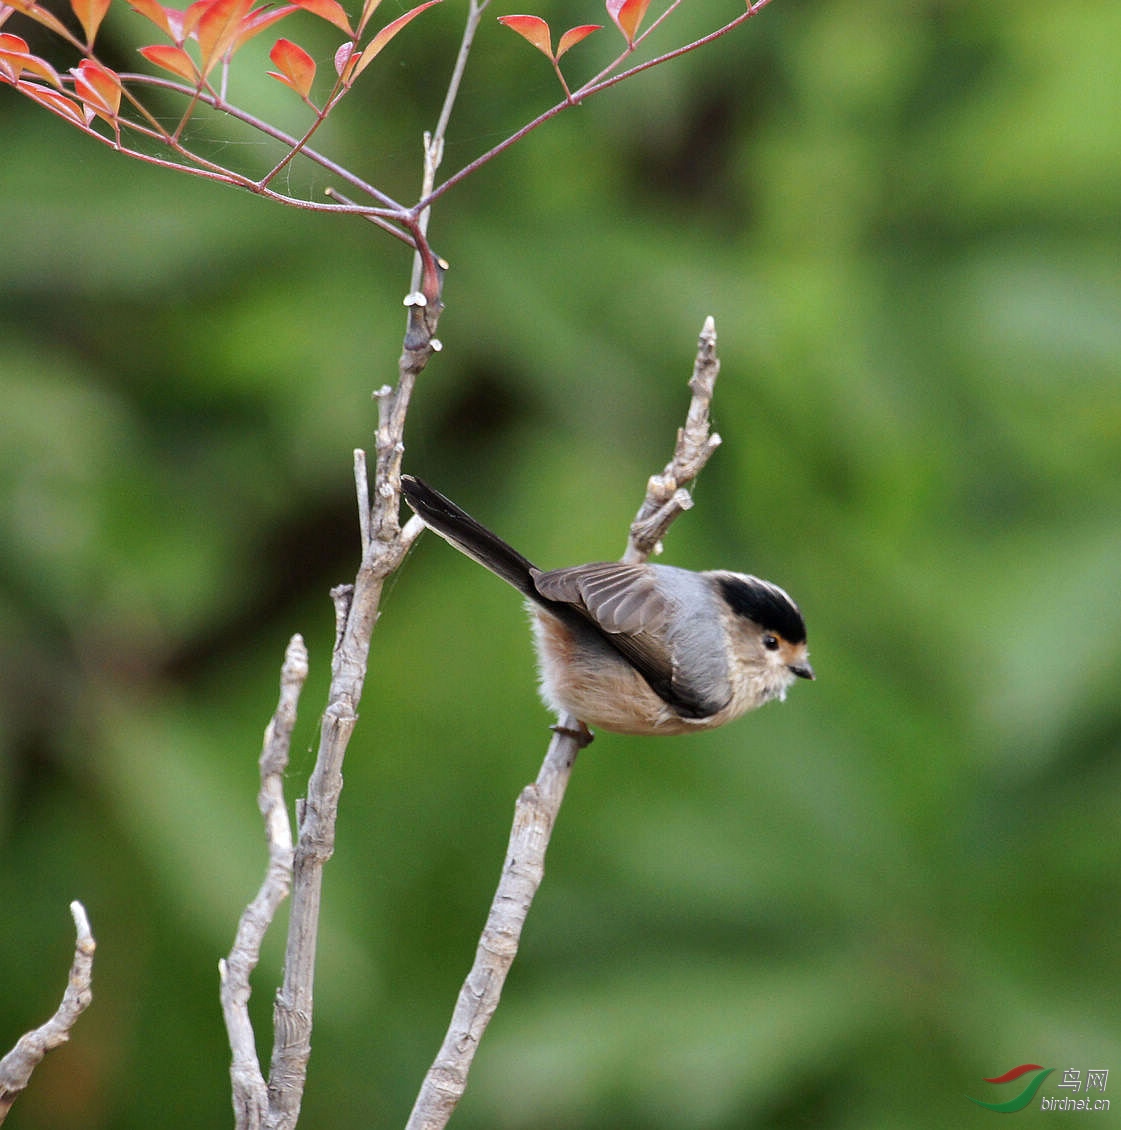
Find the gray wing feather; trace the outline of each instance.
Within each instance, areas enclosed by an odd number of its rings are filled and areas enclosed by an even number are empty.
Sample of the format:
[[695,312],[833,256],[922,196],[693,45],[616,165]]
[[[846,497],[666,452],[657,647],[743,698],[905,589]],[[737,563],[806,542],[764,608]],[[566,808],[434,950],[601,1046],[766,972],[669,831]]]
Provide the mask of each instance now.
[[657,587],[654,576],[648,566],[600,563],[534,574],[533,580],[538,592],[548,599],[564,601],[582,608],[605,631],[614,634],[656,633],[664,627],[669,613],[666,600]]
[[695,686],[682,680],[672,625],[677,585],[700,583],[700,578],[685,571],[654,566],[600,563],[531,574],[534,586],[543,598],[572,606],[608,635],[613,646],[627,658],[659,695],[684,716],[703,717],[713,714],[725,704],[729,696],[725,663],[716,619],[702,616],[701,624],[712,624],[713,639],[697,639],[702,655],[692,657],[688,667],[701,676]]

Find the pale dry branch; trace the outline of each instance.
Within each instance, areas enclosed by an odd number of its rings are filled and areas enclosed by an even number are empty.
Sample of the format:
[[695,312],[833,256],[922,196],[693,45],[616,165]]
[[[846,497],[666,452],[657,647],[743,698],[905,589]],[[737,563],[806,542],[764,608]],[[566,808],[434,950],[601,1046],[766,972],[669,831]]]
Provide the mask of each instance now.
[[641,562],[660,551],[660,541],[674,520],[694,503],[687,488],[697,477],[721,441],[720,436],[710,431],[710,406],[720,367],[716,352],[716,334],[714,320],[710,315],[705,321],[699,337],[693,373],[689,385],[692,396],[685,424],[678,432],[673,457],[660,474],[654,475],[648,480],[646,496],[631,527],[628,545],[623,560],[629,563]]
[[247,1005],[251,996],[250,977],[258,962],[263,939],[279,907],[291,889],[293,861],[292,833],[283,791],[283,780],[289,761],[291,736],[296,722],[299,698],[308,674],[308,654],[303,639],[297,634],[289,641],[281,671],[279,701],[275,712],[266,729],[259,764],[260,781],[257,803],[264,822],[268,856],[266,875],[256,896],[243,912],[230,955],[219,963],[221,1005],[231,1048],[231,1085],[237,1130],[258,1130],[264,1124],[268,1109],[267,1085],[262,1074]]
[[[499,1003],[505,980],[517,952],[523,927],[543,877],[547,848],[579,749],[592,739],[580,721],[564,714],[559,719],[538,777],[518,797],[506,858],[472,967],[460,990],[443,1043],[422,1084],[405,1130],[443,1130],[465,1091],[469,1072],[483,1035]],[[636,563],[644,561],[676,517],[693,503],[683,484],[691,483],[721,441],[709,431],[709,409],[719,368],[714,320],[708,317],[701,332],[690,388],[693,394],[684,427],[679,430],[674,457],[661,474],[650,477],[645,501],[635,520],[625,560]]]
[[359,520],[360,541],[362,555],[364,558],[370,546],[370,499],[366,455],[365,451],[361,449],[354,449],[354,471]]
[[0,1124],[4,1121],[14,1101],[27,1086],[35,1069],[48,1052],[68,1040],[70,1032],[79,1017],[92,1001],[92,964],[96,946],[85,909],[79,901],[72,901],[70,908],[76,931],[75,950],[67,986],[58,1009],[46,1023],[22,1036],[11,1051],[0,1060]]
[[337,586],[331,593],[335,605],[337,633],[332,658],[332,677],[322,721],[316,762],[308,782],[306,797],[297,803],[297,836],[293,862],[292,900],[283,979],[274,1004],[274,1042],[268,1085],[267,1130],[292,1130],[298,1120],[311,1046],[314,974],[323,868],[333,853],[338,807],[343,785],[342,764],[358,718],[358,708],[365,681],[370,644],[385,580],[399,565],[421,526],[410,522],[403,531],[398,519],[400,470],[406,415],[417,378],[439,346],[434,334],[442,304],[415,293],[408,298],[409,324],[399,365],[398,384],[375,392],[379,413],[374,484],[369,490],[365,456],[354,459],[363,543],[362,560],[353,585]]
[[[355,582],[331,590],[337,625],[328,702],[322,717],[319,746],[305,796],[296,803],[297,828],[294,848],[289,837],[284,891],[291,887],[291,908],[282,983],[276,995],[273,1016],[274,1040],[266,1091],[246,1010],[249,997],[248,976],[256,959],[234,968],[235,949],[223,967],[223,1003],[233,1054],[234,1103],[239,1127],[292,1130],[298,1121],[311,1049],[315,966],[323,868],[333,854],[344,757],[358,718],[358,708],[365,680],[370,645],[385,579],[395,571],[424,525],[417,520],[400,527],[398,495],[405,423],[415,381],[439,346],[434,334],[442,306],[438,298],[414,292],[406,300],[409,318],[396,386],[376,391],[379,414],[374,481],[371,489],[365,452],[355,451],[354,466],[362,555]],[[272,897],[281,889],[275,885],[269,889]]]
[[530,906],[543,879],[545,853],[580,744],[574,735],[579,724],[572,718],[562,716],[536,780],[519,794],[502,873],[470,972],[461,988],[444,1041],[424,1081],[405,1130],[440,1130],[446,1125],[466,1089],[468,1073],[482,1037],[498,1005],[505,979],[515,957]]

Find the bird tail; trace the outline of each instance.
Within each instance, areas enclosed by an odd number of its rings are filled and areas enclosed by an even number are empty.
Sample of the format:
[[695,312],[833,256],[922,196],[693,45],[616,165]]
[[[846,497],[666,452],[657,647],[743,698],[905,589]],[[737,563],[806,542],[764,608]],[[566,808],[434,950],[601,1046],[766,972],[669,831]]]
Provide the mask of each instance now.
[[444,495],[417,478],[409,475],[401,475],[401,489],[406,501],[426,525],[463,553],[506,581],[525,595],[540,602],[540,596],[533,585],[532,574],[537,571],[530,562],[491,531],[483,526]]

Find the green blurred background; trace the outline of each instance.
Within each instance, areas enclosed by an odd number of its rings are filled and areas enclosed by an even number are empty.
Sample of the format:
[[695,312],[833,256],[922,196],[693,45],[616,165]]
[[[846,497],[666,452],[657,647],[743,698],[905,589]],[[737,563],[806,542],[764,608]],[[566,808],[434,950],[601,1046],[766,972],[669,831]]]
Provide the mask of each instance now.
[[[755,571],[788,587],[805,609],[818,681],[722,732],[672,740],[601,736],[580,759],[517,962],[454,1125],[462,1130],[990,1126],[996,1116],[966,1100],[1012,1097],[981,1081],[1022,1063],[1117,1072],[1104,1096],[1121,1089],[1119,1010],[1121,563],[1120,6],[779,0],[737,34],[564,115],[443,200],[431,223],[435,245],[450,261],[440,354],[420,382],[406,462],[548,567],[619,555],[647,476],[668,459],[703,316],[716,317],[723,365],[714,418],[724,441],[665,546],[667,563]],[[255,765],[287,637],[301,630],[312,654],[288,786],[291,800],[304,788],[328,674],[333,617],[327,591],[358,564],[350,451],[373,443],[372,389],[395,377],[409,264],[402,248],[361,222],[317,217],[125,161],[0,89],[0,845],[0,1046],[44,1020],[57,1005],[73,944],[67,901],[84,899],[98,940],[94,1004],[16,1105],[9,1126],[51,1130],[230,1125],[228,1050],[217,1003],[216,964],[263,872]],[[326,885],[313,1050],[302,1127],[400,1127],[443,1032],[497,878],[516,793],[535,773],[548,738],[522,610],[514,593],[432,537],[424,539],[386,593]],[[465,8],[448,0],[396,39],[319,144],[402,198],[418,183],[419,133],[434,122]],[[555,100],[548,63],[487,17],[448,142],[449,173]],[[296,126],[295,96],[261,76],[266,35],[233,94]],[[265,1058],[282,940],[276,928],[255,979],[254,1013]],[[743,9],[695,2],[658,39],[666,47]],[[105,34],[122,61],[151,37],[128,12],[112,13]],[[576,83],[616,48],[603,31],[565,60]],[[556,2],[533,6],[561,28],[603,17],[600,8]],[[248,163],[268,159],[255,140],[237,138]],[[312,21],[283,32],[312,47]]]

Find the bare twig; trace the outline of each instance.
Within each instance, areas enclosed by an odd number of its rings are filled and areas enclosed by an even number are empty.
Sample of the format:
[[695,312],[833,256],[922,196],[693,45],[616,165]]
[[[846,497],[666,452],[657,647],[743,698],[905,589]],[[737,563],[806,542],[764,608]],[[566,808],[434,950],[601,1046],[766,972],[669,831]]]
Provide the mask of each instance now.
[[714,320],[710,315],[705,321],[699,339],[693,374],[689,384],[692,395],[685,426],[678,431],[674,456],[661,473],[648,479],[646,496],[632,525],[624,561],[631,563],[645,561],[649,556],[660,552],[660,540],[678,515],[693,506],[692,498],[686,488],[698,475],[721,442],[720,436],[710,431],[709,410],[720,365],[716,353],[716,334]]
[[518,797],[507,852],[498,887],[477,950],[474,964],[459,994],[445,1040],[427,1074],[405,1130],[442,1130],[465,1091],[468,1075],[477,1047],[498,1005],[504,981],[516,955],[525,920],[544,875],[545,852],[579,746],[571,734],[579,723],[565,716],[554,735],[536,781],[526,787]]
[[354,449],[354,471],[359,520],[360,541],[362,556],[365,557],[370,543],[370,499],[366,455],[365,451],[361,449]]
[[296,721],[298,700],[308,673],[308,654],[302,638],[297,634],[289,641],[281,671],[279,702],[266,730],[260,760],[260,785],[257,804],[264,820],[268,855],[267,871],[259,892],[242,913],[231,954],[219,963],[221,1004],[231,1047],[231,1077],[235,1124],[238,1130],[258,1130],[265,1123],[268,1107],[268,1090],[260,1068],[248,1007],[251,992],[250,977],[258,962],[262,942],[279,906],[291,889],[293,858],[292,835],[283,792],[283,777],[288,765],[291,736]]
[[73,1025],[92,1000],[92,964],[96,945],[85,909],[79,901],[69,904],[76,931],[76,944],[67,987],[57,1011],[46,1023],[21,1037],[14,1047],[0,1062],[0,1124],[4,1121],[14,1101],[29,1083],[32,1073],[48,1052],[68,1040]]
[[[489,4],[489,0],[470,0],[467,17],[458,53],[435,129],[424,134],[424,164],[420,198],[424,199],[431,193],[435,183],[435,177],[443,158],[446,135],[452,111],[460,89],[473,42],[484,12]],[[426,235],[431,209],[429,205],[421,209],[418,215],[418,225],[422,234]],[[414,263],[411,288],[414,292],[420,288],[422,265],[418,256]]]
[[333,658],[333,674],[328,706],[322,718],[319,752],[308,785],[306,798],[297,803],[298,837],[293,860],[292,901],[283,979],[274,1004],[274,1042],[268,1083],[268,1111],[264,1126],[270,1128],[292,1128],[298,1120],[310,1051],[315,959],[323,867],[333,853],[338,804],[342,786],[341,762],[357,719],[357,707],[364,679],[373,614],[358,618],[354,613],[361,587],[365,609],[375,609],[382,579],[375,577],[366,555],[354,586],[340,586],[331,591],[340,630]]
[[[579,748],[589,740],[581,738],[582,722],[562,714],[535,783],[526,787],[518,798],[505,862],[471,969],[462,986],[442,1045],[425,1078],[405,1130],[443,1130],[466,1089],[468,1074],[483,1035],[498,1005],[505,979],[515,957],[526,918],[544,874],[545,855]],[[685,426],[679,430],[674,456],[663,472],[650,478],[646,498],[635,520],[625,560],[636,563],[645,560],[674,519],[692,503],[682,484],[691,482],[721,441],[709,431],[709,409],[718,369],[714,320],[708,317],[700,336],[691,387],[693,395]],[[634,530],[647,531],[644,537],[636,537]]]
[[[396,570],[424,524],[411,520],[403,530],[399,522],[399,490],[406,418],[417,379],[441,344],[434,334],[443,308],[440,296],[445,265],[428,247],[422,225],[411,215],[407,221],[420,259],[419,283],[405,299],[408,317],[396,386],[384,386],[374,393],[378,408],[374,480],[371,492],[365,453],[355,453],[355,476],[363,557],[354,584],[333,589],[337,626],[328,703],[322,719],[319,748],[305,799],[297,805],[298,833],[294,857],[292,904],[283,982],[274,1007],[274,1045],[269,1077],[267,1130],[291,1130],[298,1119],[310,1053],[315,958],[323,868],[333,853],[338,806],[343,784],[342,765],[358,716],[357,711],[365,681],[370,644],[385,579]],[[444,130],[455,91],[451,89],[439,124]],[[468,47],[473,30],[470,16],[465,42]],[[476,23],[483,6],[472,2]],[[426,177],[432,156],[426,153]],[[458,65],[453,88],[463,68]]]
[[[298,833],[294,857],[292,899],[283,981],[274,1005],[274,1044],[269,1077],[267,1130],[292,1130],[299,1116],[311,1044],[314,973],[323,867],[333,854],[338,807],[343,784],[342,765],[358,716],[357,711],[365,681],[369,649],[385,580],[399,565],[422,525],[411,523],[402,531],[398,517],[398,496],[405,421],[415,381],[440,343],[433,337],[441,306],[418,294],[409,295],[409,320],[396,388],[387,386],[376,393],[379,412],[374,489],[360,523],[363,527],[363,557],[354,584],[333,589],[338,631],[332,659],[332,677],[315,766],[309,779],[306,798],[297,805]],[[356,461],[356,481],[360,507],[366,507],[365,458]]]

